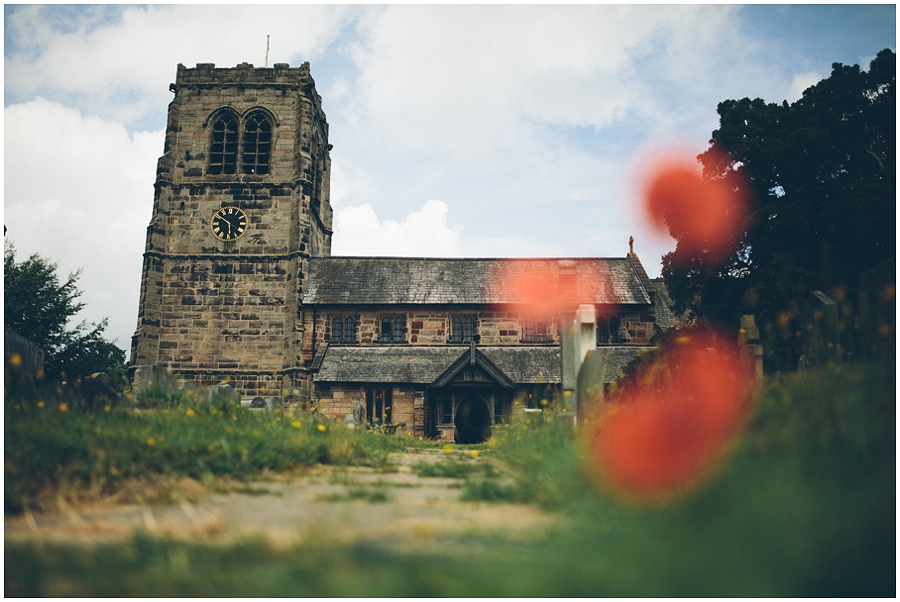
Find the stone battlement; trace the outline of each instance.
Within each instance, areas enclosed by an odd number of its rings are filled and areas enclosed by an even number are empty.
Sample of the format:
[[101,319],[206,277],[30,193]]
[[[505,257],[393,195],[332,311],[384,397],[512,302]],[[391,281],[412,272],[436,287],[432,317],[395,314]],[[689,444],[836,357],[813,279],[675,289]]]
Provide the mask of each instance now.
[[175,86],[210,85],[220,86],[241,85],[247,86],[260,85],[268,86],[275,85],[302,86],[313,83],[308,62],[304,62],[300,67],[291,68],[288,63],[276,63],[272,68],[255,68],[252,64],[244,63],[232,68],[216,68],[214,63],[199,63],[193,68],[186,67],[182,64],[178,64]]

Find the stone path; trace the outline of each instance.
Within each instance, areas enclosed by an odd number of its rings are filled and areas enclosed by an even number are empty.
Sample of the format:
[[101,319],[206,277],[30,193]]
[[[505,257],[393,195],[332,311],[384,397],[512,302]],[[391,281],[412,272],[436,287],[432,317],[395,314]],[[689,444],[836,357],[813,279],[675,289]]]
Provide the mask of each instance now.
[[222,494],[206,492],[199,483],[184,478],[180,488],[190,500],[166,506],[128,505],[99,505],[5,518],[5,540],[32,540],[66,542],[116,541],[130,538],[138,529],[150,534],[188,540],[225,542],[246,536],[263,536],[275,547],[291,546],[312,540],[379,542],[387,546],[427,547],[439,544],[444,551],[456,536],[475,533],[513,540],[539,538],[560,519],[530,506],[460,501],[462,479],[416,476],[410,466],[421,461],[441,461],[441,453],[402,454],[391,458],[398,467],[398,472],[377,472],[372,468],[352,467],[344,469],[324,467],[314,469],[306,476],[283,480],[234,485],[241,491]]

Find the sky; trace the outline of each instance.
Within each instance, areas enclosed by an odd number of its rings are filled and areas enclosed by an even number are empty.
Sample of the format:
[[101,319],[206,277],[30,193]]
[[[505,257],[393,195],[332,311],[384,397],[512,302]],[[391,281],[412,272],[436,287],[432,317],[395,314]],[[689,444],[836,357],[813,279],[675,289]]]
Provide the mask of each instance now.
[[884,48],[896,49],[895,5],[400,5],[26,5],[4,6],[4,224],[19,261],[36,252],[56,263],[62,276],[80,269],[79,285],[86,307],[76,319],[94,322],[109,317],[107,336],[127,351],[136,325],[145,234],[151,215],[156,162],[162,153],[166,115],[177,64],[213,63],[226,68],[245,62],[261,67],[275,63],[297,66],[308,60],[329,124],[332,155],[333,254],[433,257],[623,257],[630,239],[650,277],[659,276],[661,256],[675,248],[673,239],[649,229],[642,217],[641,178],[661,150],[676,149],[691,158],[704,151],[718,123],[717,104],[725,99],[762,98],[768,102],[797,101],[805,88],[830,75],[832,63],[867,65]]

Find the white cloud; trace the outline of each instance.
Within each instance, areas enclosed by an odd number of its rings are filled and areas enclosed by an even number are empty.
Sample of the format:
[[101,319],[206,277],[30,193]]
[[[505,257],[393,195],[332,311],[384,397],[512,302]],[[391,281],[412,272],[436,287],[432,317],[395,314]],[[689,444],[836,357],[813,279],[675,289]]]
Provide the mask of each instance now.
[[250,8],[239,5],[154,5],[122,7],[113,20],[108,17],[118,9],[89,7],[72,13],[70,21],[60,24],[59,7],[27,6],[13,11],[7,30],[25,50],[5,57],[5,88],[15,91],[15,101],[25,100],[34,95],[63,95],[85,110],[127,123],[138,120],[152,112],[160,113],[170,99],[168,83],[174,80],[174,69],[176,64],[217,63],[221,66],[232,66],[244,62],[264,66],[267,34],[271,39],[269,63],[290,62],[298,57],[317,58],[341,31],[340,24],[349,9],[341,6],[311,5],[299,7],[287,5],[267,5]]
[[5,107],[4,200],[4,222],[8,229],[7,237],[16,247],[18,260],[36,252],[59,264],[60,276],[83,269],[78,285],[84,293],[81,299],[87,306],[78,319],[97,321],[107,316],[111,319],[107,336],[118,339],[119,346],[127,348],[135,328],[145,230],[150,217],[153,198],[154,165],[163,145],[163,131],[129,134],[122,125],[83,115],[76,110],[39,98],[26,103]]
[[631,113],[665,122],[670,113],[663,109],[670,96],[653,87],[661,82],[694,81],[692,91],[721,91],[722,81],[748,79],[748,68],[723,58],[724,50],[741,44],[732,7],[638,6],[399,6],[373,11],[359,23],[360,41],[348,44],[360,73],[355,98],[371,138],[395,153],[424,148],[436,154],[449,153],[453,161],[480,161],[493,155],[531,147],[541,125],[584,126],[599,129],[620,121]]
[[808,88],[816,84],[826,77],[818,72],[808,72],[794,75],[786,99],[790,104],[802,98],[803,92]]
[[390,220],[380,221],[371,205],[367,204],[338,210],[334,216],[334,233],[332,251],[334,255],[442,257],[451,257],[460,255],[457,248],[461,227],[451,227],[447,225],[448,207],[441,201],[432,199],[426,202],[419,211],[409,214],[402,223]]

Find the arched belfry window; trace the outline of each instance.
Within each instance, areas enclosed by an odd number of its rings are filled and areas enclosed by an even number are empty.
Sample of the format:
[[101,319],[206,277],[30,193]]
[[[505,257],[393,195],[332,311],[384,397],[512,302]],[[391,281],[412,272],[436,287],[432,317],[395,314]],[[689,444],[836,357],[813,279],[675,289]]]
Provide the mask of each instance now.
[[262,113],[253,113],[245,120],[242,147],[242,173],[247,174],[258,174],[263,175],[269,173],[269,164],[272,142],[272,124]]
[[240,119],[232,109],[224,108],[213,115],[210,136],[208,173],[212,175],[247,174],[267,175],[271,170],[271,157],[273,141],[273,121],[265,111],[257,109]]
[[215,118],[212,128],[210,144],[209,161],[209,174],[236,174],[238,147],[238,121],[235,115],[225,112]]

